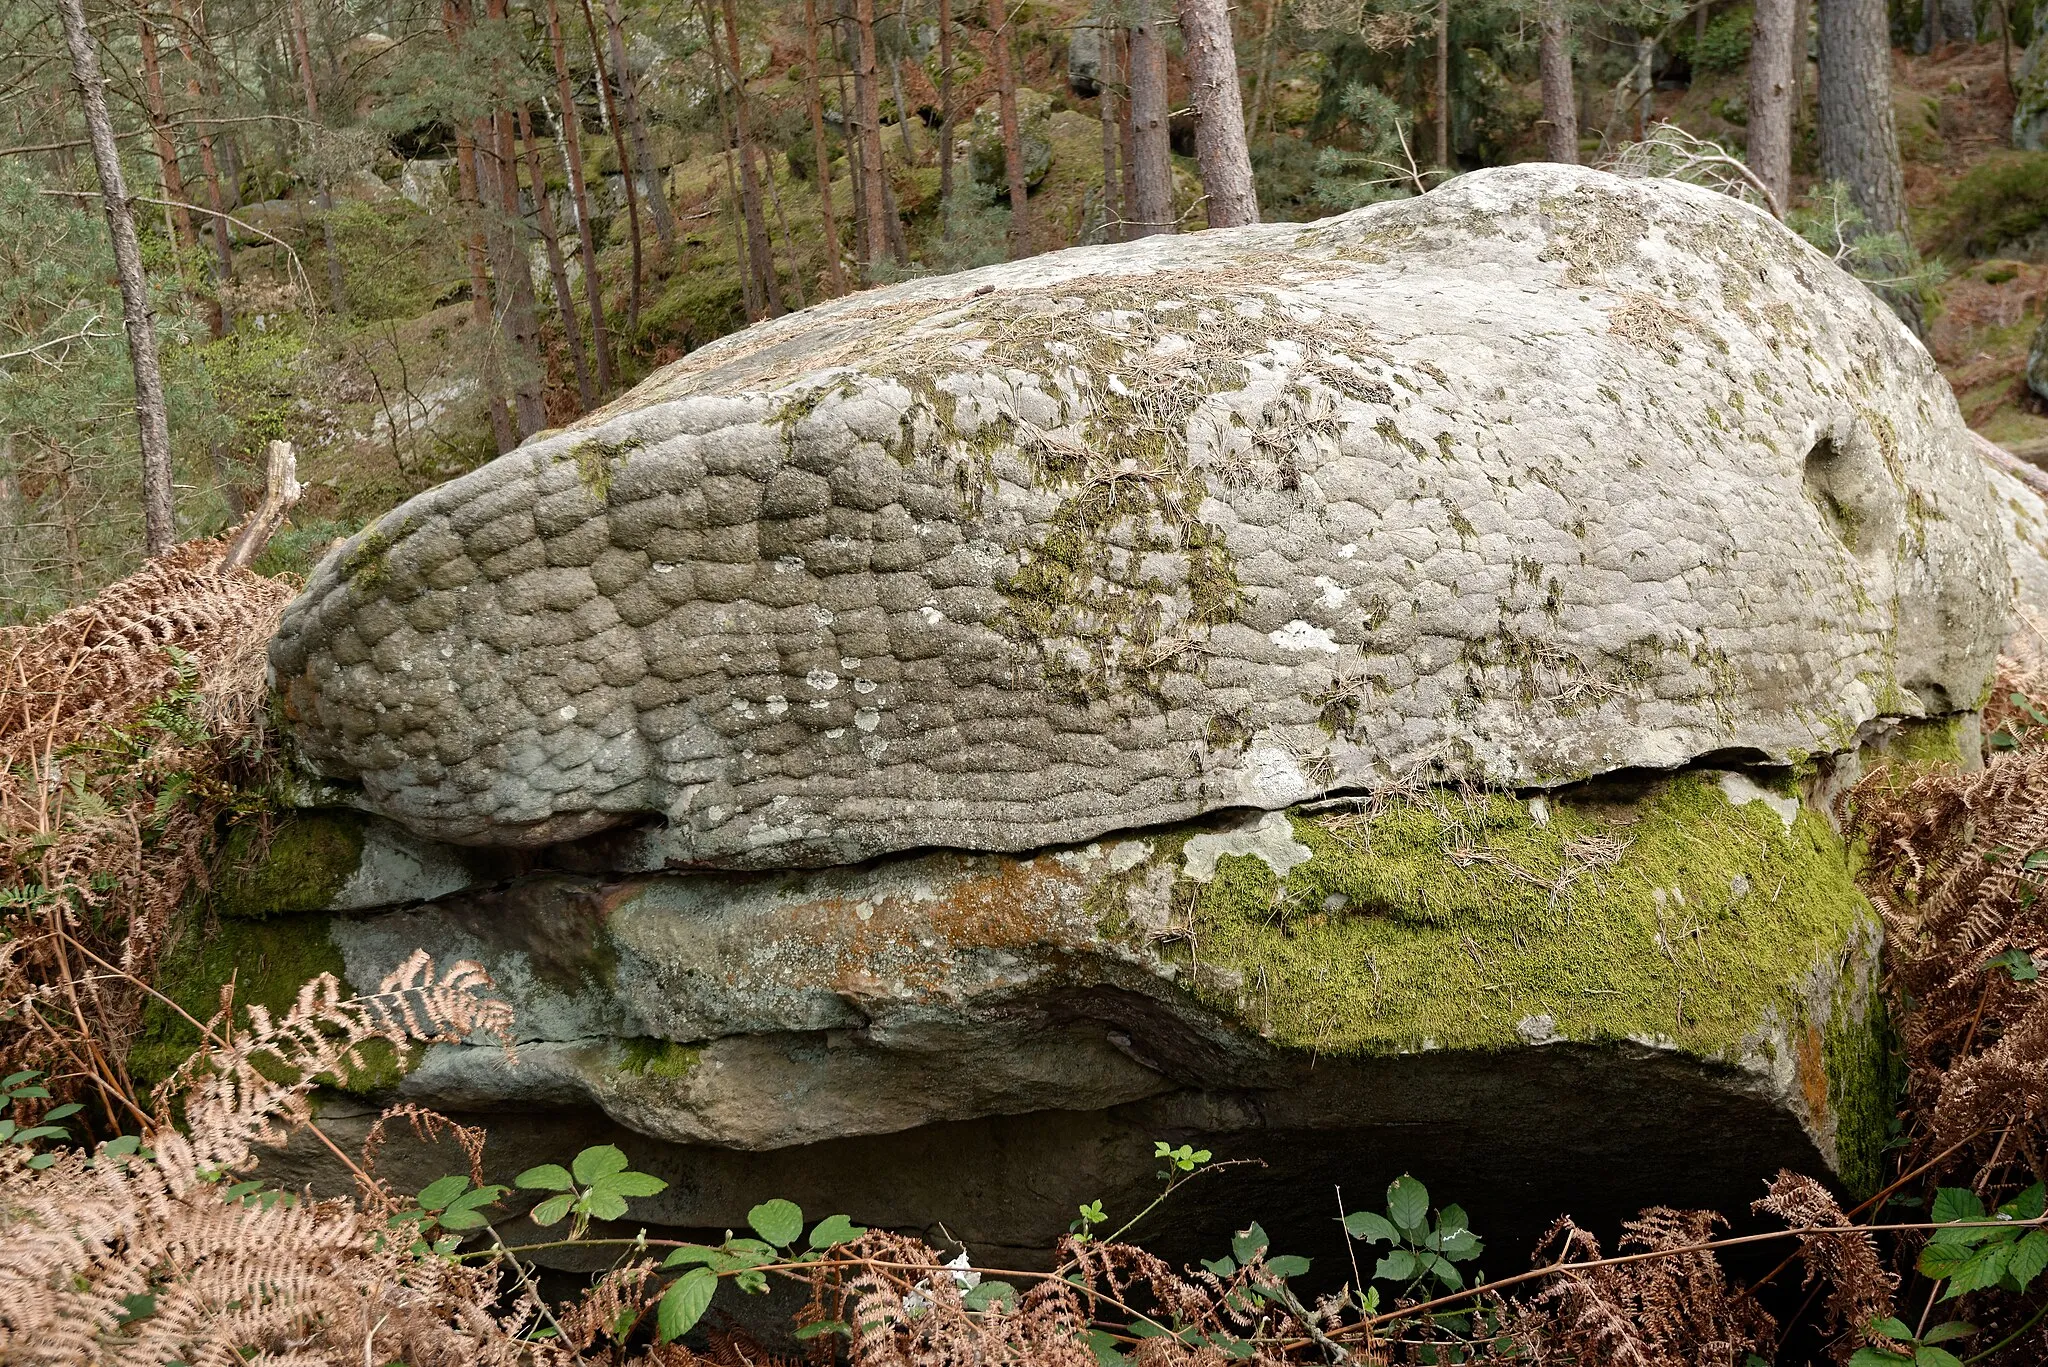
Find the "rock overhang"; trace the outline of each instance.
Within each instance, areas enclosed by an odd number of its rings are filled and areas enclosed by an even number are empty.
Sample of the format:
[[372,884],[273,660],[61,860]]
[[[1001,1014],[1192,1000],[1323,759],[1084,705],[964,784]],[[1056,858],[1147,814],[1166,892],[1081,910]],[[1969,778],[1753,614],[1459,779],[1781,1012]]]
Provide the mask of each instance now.
[[1728,753],[1784,762],[1846,749],[1873,718],[1962,712],[1980,700],[2002,632],[2005,584],[1995,513],[1932,362],[1864,289],[1763,215],[1705,190],[1525,166],[1465,176],[1431,195],[1330,220],[1090,249],[855,296],[706,347],[590,419],[401,507],[324,563],[287,619],[272,658],[307,759],[423,835],[479,844],[541,844],[659,814],[651,858],[738,868],[837,864],[920,847],[1026,852],[1235,807],[1274,808],[1405,780],[1537,788]]

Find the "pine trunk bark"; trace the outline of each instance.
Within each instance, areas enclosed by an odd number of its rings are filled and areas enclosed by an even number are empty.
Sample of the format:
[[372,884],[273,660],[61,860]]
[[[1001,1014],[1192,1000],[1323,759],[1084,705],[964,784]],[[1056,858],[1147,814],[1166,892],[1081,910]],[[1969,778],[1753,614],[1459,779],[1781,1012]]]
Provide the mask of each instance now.
[[563,153],[576,218],[586,294],[590,315],[597,392],[602,395],[611,389],[610,343],[604,310],[602,281],[598,266],[590,204],[584,173],[580,121],[557,0],[545,0],[545,17],[552,62],[555,70]]
[[815,0],[804,0],[804,19],[807,38],[806,95],[811,128],[819,198],[825,265],[825,279],[830,295],[837,296],[846,293],[846,283],[840,256],[840,237],[833,204],[831,162],[825,128],[817,54],[819,39]]
[[1451,98],[1449,83],[1449,31],[1450,11],[1449,0],[1438,0],[1436,23],[1435,80],[1437,96],[1435,151],[1435,165],[1445,168],[1450,167]]
[[1008,251],[1010,259],[1020,259],[1032,254],[1032,233],[1026,169],[1024,163],[1015,81],[1011,58],[1008,20],[1003,0],[986,0],[987,19],[993,36],[993,56],[997,88],[999,119],[1011,212]]
[[[1820,60],[1818,116],[1822,175],[1826,180],[1842,182],[1873,233],[1894,234],[1911,245],[1891,94],[1891,54],[1886,0],[1818,0]],[[1924,313],[1917,294],[1886,294],[1893,308],[1917,333],[1924,328]]]
[[1793,36],[1795,0],[1754,0],[1753,37],[1748,76],[1748,144],[1746,160],[1771,197],[1770,210],[1781,218],[1789,198],[1792,154]]
[[188,199],[166,102],[155,32],[147,14],[138,18],[138,29],[145,113],[151,128],[154,149],[159,162],[166,200],[174,201],[169,208],[179,246],[195,252],[198,246],[196,231],[187,205]]
[[1545,131],[1547,157],[1553,162],[1576,164],[1579,159],[1577,102],[1574,93],[1571,20],[1566,0],[1544,0],[1540,21],[1539,66],[1543,126]]
[[718,115],[721,156],[725,184],[724,213],[734,252],[734,268],[741,282],[744,314],[749,325],[765,317],[766,307],[759,274],[749,256],[738,174],[734,158],[735,135],[718,37],[718,23],[710,0],[701,0],[700,12],[709,42],[715,100]]
[[627,342],[630,347],[637,339],[642,294],[643,264],[643,236],[640,219],[639,196],[618,108],[603,57],[602,44],[589,0],[580,0],[592,51],[593,62],[606,120],[613,138],[628,210],[632,275],[628,307]]
[[1133,226],[1137,203],[1135,137],[1131,75],[1133,64],[1131,35],[1127,29],[1119,29],[1115,35],[1120,68],[1125,78],[1118,125],[1121,218],[1119,224],[1119,240],[1128,240],[1134,235]]
[[[508,344],[515,361],[512,383],[519,434],[522,440],[547,427],[544,399],[546,368],[540,345],[537,304],[525,234],[525,221],[520,208],[514,117],[509,106],[510,86],[503,71],[494,69],[492,101],[496,107],[483,128],[491,142],[499,219],[495,235],[500,264],[496,272],[505,304],[505,325]],[[487,0],[487,14],[492,21],[502,23],[508,18],[508,0]]]
[[135,404],[142,460],[142,505],[146,551],[152,558],[169,550],[175,542],[171,454],[166,408],[148,288],[93,39],[80,0],[57,0],[75,84],[82,104],[112,242],[135,389]]
[[1117,57],[1117,33],[1114,25],[1105,19],[1101,21],[1098,96],[1103,172],[1102,205],[1103,216],[1102,237],[1104,241],[1120,240],[1123,235],[1124,206],[1119,195],[1119,154],[1120,146],[1119,83],[1121,79]]
[[315,78],[310,56],[308,33],[302,0],[291,0],[289,13],[291,37],[302,86],[302,93],[308,119],[309,137],[315,164],[316,184],[330,296],[330,309],[339,316],[346,316],[345,280],[332,225],[333,201],[320,141],[320,119]]
[[1205,195],[1208,226],[1216,229],[1258,223],[1259,211],[1249,156],[1230,15],[1225,0],[1176,0],[1194,108],[1197,116],[1196,155]]
[[868,225],[866,235],[870,266],[890,243],[882,185],[887,175],[879,128],[879,74],[874,27],[875,11],[873,0],[855,0],[854,15],[857,52],[855,71],[856,125],[861,144],[863,213]]
[[[217,285],[221,287],[218,303],[219,337],[233,326],[223,287],[233,278],[231,235],[226,219],[220,167],[216,157],[214,140],[207,123],[198,124],[197,141],[213,219],[213,247],[216,261]],[[178,28],[180,53],[187,66],[187,95],[196,109],[218,108],[218,103],[208,104],[202,79],[202,69],[195,57],[193,28],[186,26],[178,0],[172,0],[172,14]]]
[[781,316],[785,311],[777,280],[771,243],[764,217],[761,182],[753,159],[747,96],[740,55],[736,0],[721,0],[725,32],[727,74],[732,83],[734,135],[738,146],[742,208],[746,224],[747,254],[769,317]]
[[[470,277],[472,319],[482,340],[481,376],[496,449],[501,455],[517,445],[517,437],[506,401],[501,348],[498,343],[496,314],[487,265],[487,242],[484,226],[484,207],[479,182],[478,148],[470,125],[458,121],[455,128],[459,204],[469,227],[464,248]],[[459,41],[471,17],[462,0],[443,0],[443,24],[451,41]]]
[[938,35],[940,62],[939,83],[941,110],[939,153],[942,235],[950,240],[952,234],[951,211],[954,189],[954,111],[952,99],[953,57],[953,20],[951,0],[938,0]]
[[536,219],[548,262],[550,279],[563,331],[565,345],[570,353],[577,383],[580,408],[585,412],[595,406],[596,399],[589,366],[584,353],[575,304],[544,175],[544,166],[534,136],[530,112],[522,105],[518,115],[520,137],[523,144]]
[[[644,186],[659,241],[665,246],[672,246],[676,233],[675,219],[669,206],[661,172],[653,152],[648,128],[638,97],[637,84],[632,75],[624,38],[624,20],[619,0],[603,0],[619,103],[623,105],[640,174],[644,179]],[[622,162],[622,173],[631,174]]]
[[1129,30],[1130,100],[1133,137],[1132,157],[1135,187],[1132,211],[1132,237],[1175,233],[1168,113],[1166,53],[1156,18],[1147,8]]

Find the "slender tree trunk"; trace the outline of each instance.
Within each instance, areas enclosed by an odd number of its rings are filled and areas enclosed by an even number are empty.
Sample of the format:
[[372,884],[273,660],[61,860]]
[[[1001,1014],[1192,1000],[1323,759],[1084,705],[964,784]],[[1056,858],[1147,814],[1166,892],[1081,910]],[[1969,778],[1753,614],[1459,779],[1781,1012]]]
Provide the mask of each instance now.
[[1435,147],[1435,165],[1446,168],[1450,167],[1451,97],[1449,82],[1449,34],[1450,12],[1449,0],[1438,0],[1435,42],[1435,80],[1437,96]]
[[589,0],[580,0],[592,49],[593,60],[604,111],[614,142],[628,209],[632,275],[629,297],[627,330],[629,346],[637,339],[642,293],[643,263],[643,241],[640,223],[639,198],[625,137],[602,53],[602,44]]
[[840,256],[840,239],[832,198],[831,162],[825,128],[817,57],[819,38],[815,0],[804,0],[804,19],[807,38],[806,95],[811,128],[819,198],[825,267],[825,281],[830,295],[837,296],[846,293],[846,283]]
[[[488,253],[484,222],[484,205],[479,183],[478,148],[469,123],[458,120],[455,125],[459,204],[469,227],[464,247],[471,283],[471,312],[485,354],[481,369],[487,409],[497,450],[501,455],[517,445],[517,436],[505,397],[503,349],[487,266]],[[462,0],[443,0],[443,24],[450,41],[458,43],[471,15]]]
[[[1820,56],[1819,125],[1822,176],[1843,182],[1872,232],[1897,235],[1910,243],[1891,89],[1891,55],[1886,0],[1818,0]],[[1887,296],[1896,311],[1917,333],[1925,324],[1918,296]]]
[[1572,33],[1567,0],[1544,0],[1540,18],[1539,66],[1542,112],[1548,160],[1575,165],[1579,158],[1577,105],[1573,90]]
[[1771,211],[1781,217],[1789,198],[1792,154],[1793,32],[1795,0],[1754,0],[1753,39],[1749,66],[1747,163],[1772,196]]
[[584,173],[580,121],[557,0],[545,0],[545,17],[560,109],[558,122],[563,142],[563,156],[574,209],[592,331],[597,393],[607,393],[611,387],[610,341],[604,310],[602,281],[598,265],[590,203]]
[[1125,210],[1119,196],[1119,132],[1120,126],[1118,85],[1121,79],[1117,61],[1117,38],[1115,26],[1106,18],[1100,21],[1101,33],[1098,84],[1098,111],[1100,123],[1103,175],[1103,241],[1120,240],[1123,235],[1122,222]]
[[302,85],[303,96],[308,118],[308,132],[315,165],[317,191],[330,296],[330,307],[338,316],[346,313],[343,270],[333,231],[333,202],[321,145],[319,107],[302,0],[291,0],[289,11],[291,36]]
[[1226,0],[1178,0],[1177,8],[1197,119],[1196,152],[1207,204],[1207,223],[1215,229],[1257,223],[1260,217],[1249,156],[1233,35]]
[[[603,0],[619,100],[623,105],[641,175],[645,177],[649,202],[658,238],[665,247],[673,244],[676,228],[660,169],[653,152],[647,125],[638,99],[637,84],[632,75],[624,39],[622,10],[618,0]],[[622,162],[621,172],[630,174]]]
[[1130,32],[1120,27],[1116,33],[1119,67],[1126,79],[1120,103],[1118,128],[1121,220],[1119,226],[1118,240],[1127,240],[1138,235],[1132,229],[1138,213],[1135,118],[1133,96],[1134,49]]
[[740,164],[740,186],[746,226],[748,258],[770,317],[780,316],[785,311],[778,286],[770,239],[764,219],[761,186],[752,155],[752,142],[748,119],[748,103],[740,55],[736,0],[722,0],[728,71],[733,90],[733,120]]
[[1129,29],[1130,89],[1135,194],[1131,202],[1132,235],[1138,237],[1176,232],[1169,140],[1166,53],[1155,16],[1148,5]]
[[1007,16],[1003,0],[986,0],[987,18],[993,37],[993,55],[997,89],[999,118],[1011,212],[1008,255],[1013,260],[1031,255],[1033,250],[1027,177],[1024,162],[1014,74],[1012,68]]
[[869,225],[866,236],[870,262],[879,258],[889,240],[882,189],[887,173],[879,130],[879,77],[874,28],[875,12],[873,0],[856,0],[854,13],[857,47],[855,74],[855,97],[858,105],[857,132],[861,142],[863,170],[863,211]]
[[150,18],[146,13],[138,16],[138,31],[143,83],[144,110],[150,126],[166,199],[175,202],[168,206],[178,243],[188,251],[196,251],[198,246],[196,230],[189,210],[185,206],[189,199],[185,186],[166,101],[155,32]]
[[1698,53],[1707,36],[1710,22],[1711,0],[1701,0],[1694,10],[1695,27],[1694,42],[1694,54]]
[[1268,0],[1261,32],[1259,63],[1249,119],[1250,137],[1255,140],[1262,136],[1267,127],[1271,100],[1277,24],[1285,0]]
[[1656,49],[1656,38],[1648,34],[1638,34],[1636,41],[1636,63],[1633,69],[1636,126],[1635,133],[1637,140],[1643,140],[1654,117],[1654,64]]
[[543,163],[535,140],[529,111],[523,105],[519,112],[519,132],[523,144],[537,222],[549,264],[549,273],[563,330],[565,344],[571,355],[577,383],[580,408],[586,412],[595,406],[596,399],[588,363],[584,354],[575,305],[549,196],[546,190]]
[[700,11],[709,43],[715,98],[719,119],[720,144],[725,184],[724,215],[732,240],[735,268],[742,285],[743,308],[748,324],[759,321],[765,316],[766,306],[759,273],[749,256],[738,172],[734,158],[735,132],[719,48],[717,21],[713,14],[710,0],[702,0]]
[[95,48],[80,0],[57,0],[75,84],[82,104],[113,247],[135,388],[135,405],[142,458],[142,506],[147,554],[153,557],[169,550],[174,543],[173,480],[167,414],[148,288]]
[[[525,221],[519,205],[518,163],[514,117],[510,107],[510,84],[503,70],[494,63],[491,100],[495,108],[484,125],[484,137],[489,138],[499,217],[496,234],[500,264],[496,272],[505,305],[505,331],[516,364],[512,380],[519,435],[523,439],[547,427],[544,400],[546,368],[540,345],[537,304],[525,236]],[[510,15],[507,0],[487,0],[487,14],[493,22],[503,22]]]
[[[233,278],[231,234],[226,220],[220,170],[216,159],[214,141],[208,124],[199,123],[197,138],[208,195],[208,203],[213,215],[213,245],[216,261],[218,302],[213,318],[217,325],[216,336],[224,335],[231,325],[224,288]],[[196,109],[219,108],[218,102],[209,105],[205,97],[200,63],[195,59],[192,31],[186,26],[177,0],[172,0],[172,15],[177,24],[180,51],[187,68],[187,95]]]
[[911,127],[913,120],[908,109],[901,77],[901,64],[898,55],[892,51],[889,60],[892,89],[898,115],[899,134],[904,150],[906,166],[917,166],[918,158],[912,137]]
[[[773,171],[772,157],[768,150],[756,144],[755,148],[762,180],[768,190],[788,267],[790,271],[789,293],[783,301],[786,308],[799,309],[804,307],[804,294],[800,277],[800,265],[796,252],[796,239],[791,230]],[[795,177],[794,160],[790,159],[791,179]]]
[[855,255],[864,281],[878,251],[871,229],[874,223],[868,212],[865,144],[859,129],[858,116],[859,97],[849,95],[847,71],[859,46],[853,34],[849,0],[834,0],[833,38],[839,103],[845,128],[853,211],[852,215]]
[[939,88],[941,103],[939,155],[942,234],[949,240],[952,234],[951,209],[954,190],[954,111],[952,97],[953,59],[953,20],[951,0],[938,0],[939,51],[940,57]]

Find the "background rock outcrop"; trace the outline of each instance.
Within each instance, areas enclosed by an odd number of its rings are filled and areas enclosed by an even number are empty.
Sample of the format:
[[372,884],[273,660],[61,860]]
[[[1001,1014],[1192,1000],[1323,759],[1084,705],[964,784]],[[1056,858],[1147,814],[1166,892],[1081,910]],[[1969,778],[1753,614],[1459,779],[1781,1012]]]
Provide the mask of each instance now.
[[590,419],[403,505],[327,559],[287,618],[271,655],[303,753],[327,777],[359,784],[365,804],[423,834],[468,843],[541,845],[659,816],[649,860],[743,868],[826,865],[924,847],[1025,851],[1233,807],[1275,808],[1398,779],[1554,788],[1626,766],[1671,769],[1708,754],[1778,762],[1844,749],[1868,722],[1972,708],[2003,635],[2005,579],[1995,515],[1948,392],[1925,353],[1864,289],[1763,214],[1704,190],[1547,165],[1472,173],[1429,195],[1328,220],[1092,248],[854,296],[705,347]]

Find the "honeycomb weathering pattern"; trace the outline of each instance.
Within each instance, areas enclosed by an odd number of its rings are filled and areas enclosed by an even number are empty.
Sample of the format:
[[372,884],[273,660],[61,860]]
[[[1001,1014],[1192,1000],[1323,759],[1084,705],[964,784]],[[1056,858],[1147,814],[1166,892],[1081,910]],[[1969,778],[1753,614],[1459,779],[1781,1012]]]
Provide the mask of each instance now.
[[1308,225],[1278,224],[1089,248],[862,293],[740,333],[677,362],[607,408],[408,502],[328,556],[287,614],[270,656],[306,761],[417,832],[468,843],[540,845],[658,814],[667,859],[724,867],[821,866],[914,847],[1026,850],[1230,807],[1274,808],[1405,778],[1546,787],[1625,767],[1671,768],[1710,753],[1786,759],[1840,749],[1873,717],[1967,710],[1979,701],[2005,623],[2008,580],[1995,513],[1949,392],[1924,351],[1863,288],[1761,212],[1698,188],[1540,164],[1471,173],[1427,195]]

